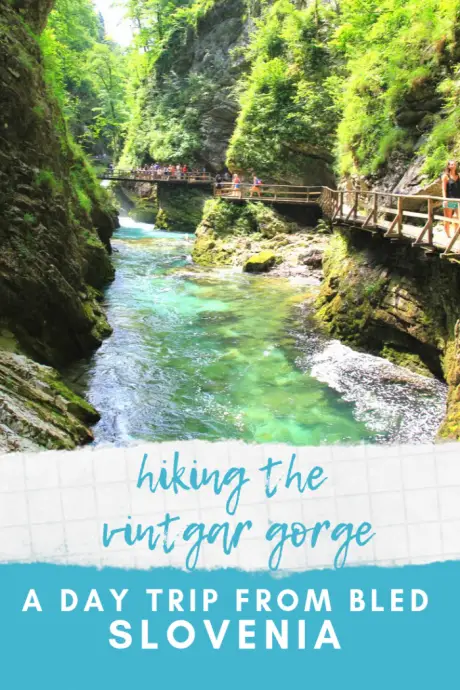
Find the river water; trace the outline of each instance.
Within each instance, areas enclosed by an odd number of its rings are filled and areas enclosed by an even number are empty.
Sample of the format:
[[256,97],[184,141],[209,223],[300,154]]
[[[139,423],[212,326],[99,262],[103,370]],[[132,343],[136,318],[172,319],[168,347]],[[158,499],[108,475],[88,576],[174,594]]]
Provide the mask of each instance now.
[[136,440],[239,439],[251,442],[289,443],[295,446],[327,443],[390,442],[426,442],[433,439],[444,412],[447,388],[440,382],[414,375],[381,359],[356,352],[319,334],[300,305],[305,288],[284,278],[250,276],[229,269],[209,270],[191,264],[192,236],[166,233],[125,218],[114,239],[116,278],[105,294],[108,316],[114,331],[89,362],[80,363],[71,373],[73,381],[103,415],[95,430],[96,443],[107,442],[123,445]]

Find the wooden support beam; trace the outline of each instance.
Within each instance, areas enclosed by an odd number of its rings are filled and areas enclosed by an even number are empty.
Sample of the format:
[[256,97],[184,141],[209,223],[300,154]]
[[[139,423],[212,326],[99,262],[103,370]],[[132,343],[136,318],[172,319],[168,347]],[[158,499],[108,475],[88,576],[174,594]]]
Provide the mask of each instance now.
[[368,227],[371,220],[372,218],[373,222],[373,226],[377,226],[378,204],[378,196],[376,193],[374,196],[372,210],[370,211],[363,224],[363,228],[367,228]]
[[335,206],[335,207],[332,218],[332,222],[334,222],[338,216],[340,211],[340,192],[338,192],[337,195]]
[[421,244],[424,237],[427,232],[428,234],[426,244],[432,245],[433,241],[433,223],[434,205],[432,199],[428,199],[428,218],[426,223],[422,231],[414,242],[413,245],[415,246]]
[[403,199],[402,197],[398,197],[398,203],[397,201],[398,208],[397,223],[398,235],[401,236],[402,234],[403,212]]
[[396,225],[398,221],[398,217],[396,215],[389,227],[384,236],[387,237],[391,237],[389,236],[394,235],[393,230]]
[[460,234],[460,225],[455,232],[454,235],[448,244],[445,250],[440,256],[448,258],[447,257],[458,238]]
[[[391,237],[389,236],[398,237],[402,237],[403,209],[403,198],[398,196],[397,209],[396,215],[390,226],[385,234],[385,237]],[[397,233],[392,232],[397,228]]]
[[346,221],[350,220],[351,216],[353,215],[353,216],[356,221],[357,217],[357,213],[358,197],[358,192],[354,192],[354,201],[353,205],[350,209],[345,219]]

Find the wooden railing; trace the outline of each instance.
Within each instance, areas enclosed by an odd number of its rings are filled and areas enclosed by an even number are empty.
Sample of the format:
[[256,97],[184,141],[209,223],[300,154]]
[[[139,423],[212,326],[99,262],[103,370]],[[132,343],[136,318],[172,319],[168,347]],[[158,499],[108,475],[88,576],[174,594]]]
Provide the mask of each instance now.
[[323,192],[323,187],[317,186],[306,187],[302,186],[270,184],[264,184],[256,185],[245,183],[239,183],[237,187],[234,183],[228,183],[224,182],[215,184],[215,195],[226,199],[239,200],[259,200],[269,203],[286,203],[293,204],[297,203],[304,204],[318,204]]
[[120,170],[108,170],[98,174],[100,180],[128,181],[141,182],[167,182],[176,183],[181,182],[195,184],[212,184],[214,181],[214,176],[210,173],[196,172],[192,171],[185,173],[174,171],[168,174],[160,173],[150,170],[146,171]]
[[[443,249],[442,255],[448,257],[452,253],[458,255],[460,248],[457,244],[460,236],[460,220],[458,216],[447,220],[443,214],[443,203],[447,200],[437,196],[415,195],[404,195],[390,192],[372,191],[343,191],[323,188],[321,203],[325,214],[334,222],[356,225],[368,230],[383,230],[385,238],[411,240],[413,245],[435,250]],[[444,233],[444,222],[449,221],[450,238]],[[434,233],[437,224],[441,224],[439,236]],[[460,205],[460,200],[450,198],[449,201],[456,202]]]
[[[449,219],[450,239],[443,230],[446,219],[443,214],[443,198],[437,196],[407,195],[381,191],[338,190],[323,186],[305,186],[270,184],[256,185],[244,182],[237,183],[224,181],[217,182],[211,173],[195,172],[164,174],[160,175],[152,171],[108,170],[99,175],[99,179],[144,182],[163,182],[213,185],[215,195],[232,202],[249,201],[258,201],[269,204],[300,204],[321,206],[325,217],[333,223],[348,224],[372,232],[379,232],[391,240],[410,241],[414,246],[418,246],[428,253],[440,252],[443,257],[456,260],[460,259],[460,199],[449,199],[459,204],[455,218]],[[440,223],[440,233],[435,232]]]

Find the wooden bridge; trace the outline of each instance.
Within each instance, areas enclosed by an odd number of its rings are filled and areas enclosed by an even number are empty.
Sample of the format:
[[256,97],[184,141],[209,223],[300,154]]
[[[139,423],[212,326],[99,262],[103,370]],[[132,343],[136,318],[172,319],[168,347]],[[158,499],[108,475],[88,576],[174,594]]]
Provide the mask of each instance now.
[[122,182],[134,182],[155,184],[159,183],[182,184],[202,186],[210,186],[214,184],[214,177],[211,173],[196,172],[178,173],[174,170],[171,174],[159,174],[154,171],[108,170],[98,175],[98,179]]
[[236,203],[248,201],[259,201],[268,204],[290,204],[316,205],[321,207],[325,216],[335,224],[346,225],[359,228],[372,233],[378,233],[392,241],[407,242],[422,249],[428,254],[439,254],[443,257],[460,263],[460,218],[453,218],[449,221],[451,225],[451,239],[447,238],[443,224],[445,219],[442,213],[443,197],[416,195],[406,195],[389,192],[371,191],[342,191],[324,187],[310,187],[264,184],[257,187],[242,182],[236,190],[235,185],[226,183],[215,189],[215,194],[225,199]]
[[447,259],[460,263],[460,218],[450,218],[451,238],[447,237],[444,231],[442,209],[443,198],[435,196],[406,195],[380,191],[342,191],[323,186],[305,186],[262,184],[256,187],[247,183],[239,183],[238,187],[233,183],[224,182],[216,183],[213,174],[200,172],[160,174],[150,171],[109,170],[99,175],[99,179],[127,182],[181,184],[203,186],[213,186],[215,195],[228,201],[236,203],[255,201],[267,204],[305,205],[321,207],[323,214],[335,224],[347,225],[381,235],[391,241],[410,243],[429,254],[438,254]]

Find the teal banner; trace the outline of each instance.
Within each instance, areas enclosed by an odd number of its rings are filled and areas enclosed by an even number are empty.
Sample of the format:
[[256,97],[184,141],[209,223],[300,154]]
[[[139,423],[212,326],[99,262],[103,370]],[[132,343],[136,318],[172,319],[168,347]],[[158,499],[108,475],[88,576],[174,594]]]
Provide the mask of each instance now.
[[395,568],[366,567],[304,572],[287,576],[231,570],[186,572],[171,569],[137,570],[101,569],[51,565],[1,565],[0,611],[1,615],[2,687],[9,689],[43,687],[49,690],[137,688],[220,690],[224,688],[348,688],[361,689],[448,688],[457,686],[460,561]]

